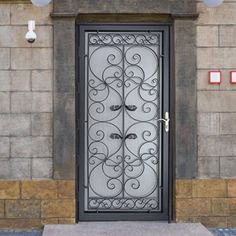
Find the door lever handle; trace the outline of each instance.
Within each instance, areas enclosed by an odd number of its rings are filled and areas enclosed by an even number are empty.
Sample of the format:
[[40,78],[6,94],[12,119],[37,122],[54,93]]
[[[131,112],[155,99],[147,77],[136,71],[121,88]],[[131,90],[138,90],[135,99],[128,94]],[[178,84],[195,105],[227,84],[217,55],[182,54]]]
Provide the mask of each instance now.
[[167,134],[169,131],[169,122],[170,124],[169,112],[165,112],[165,118],[158,119],[157,121],[163,121],[165,125],[165,130]]

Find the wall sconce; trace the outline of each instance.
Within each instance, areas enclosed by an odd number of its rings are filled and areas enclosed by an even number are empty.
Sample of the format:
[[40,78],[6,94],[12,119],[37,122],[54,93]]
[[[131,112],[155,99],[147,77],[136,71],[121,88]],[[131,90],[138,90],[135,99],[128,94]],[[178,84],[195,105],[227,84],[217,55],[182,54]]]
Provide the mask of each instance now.
[[31,0],[32,4],[38,7],[42,7],[47,5],[53,0]]
[[37,37],[36,33],[34,32],[35,28],[35,21],[31,20],[29,21],[28,22],[28,31],[25,36],[26,40],[30,43],[34,43]]
[[224,0],[203,0],[204,4],[208,7],[217,7],[222,4]]

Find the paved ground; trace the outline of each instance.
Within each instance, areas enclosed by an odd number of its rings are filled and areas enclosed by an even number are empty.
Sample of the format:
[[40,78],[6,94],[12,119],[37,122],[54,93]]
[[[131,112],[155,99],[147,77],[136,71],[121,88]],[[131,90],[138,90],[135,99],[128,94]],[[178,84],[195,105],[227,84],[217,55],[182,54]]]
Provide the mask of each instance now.
[[0,231],[0,236],[42,236],[42,231],[33,231],[35,230],[31,231],[33,230],[29,231],[19,231],[9,230],[7,231]]
[[236,236],[236,229],[210,229],[210,230],[214,235],[215,236]]
[[[24,232],[20,231],[0,231],[0,236],[42,236],[42,232],[40,231],[28,231]],[[236,236],[236,229],[210,229],[214,236]]]
[[87,222],[82,222],[76,225],[47,225],[44,229],[43,236],[105,236],[213,236],[205,227],[200,224],[176,224],[174,223],[170,224],[166,223],[148,222]]

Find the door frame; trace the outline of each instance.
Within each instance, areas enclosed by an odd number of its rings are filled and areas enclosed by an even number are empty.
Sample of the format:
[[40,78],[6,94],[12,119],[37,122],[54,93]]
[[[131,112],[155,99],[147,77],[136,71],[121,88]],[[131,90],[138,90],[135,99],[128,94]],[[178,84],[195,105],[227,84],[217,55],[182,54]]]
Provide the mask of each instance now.
[[[175,128],[174,119],[175,121],[174,112],[174,84],[170,68],[172,68],[172,29],[171,24],[166,23],[162,24],[154,23],[101,23],[98,24],[94,23],[82,23],[77,25],[76,26],[76,169],[76,209],[77,221],[106,221],[125,220],[132,221],[143,220],[158,221],[165,220],[170,222],[173,218],[173,170],[174,140],[174,126]],[[152,214],[148,213],[128,213],[130,212],[120,213],[117,212],[113,213],[83,213],[84,191],[79,186],[83,186],[84,172],[84,128],[83,130],[84,119],[83,112],[85,111],[84,90],[84,80],[82,79],[84,75],[84,62],[81,62],[81,58],[83,58],[84,48],[79,45],[84,45],[84,38],[81,37],[86,30],[98,30],[98,26],[100,30],[104,30],[111,31],[111,26],[114,31],[123,31],[127,30],[132,31],[152,30],[162,30],[164,33],[164,41],[169,42],[164,44],[164,51],[166,51],[168,55],[164,60],[169,65],[164,67],[164,77],[169,78],[168,82],[163,84],[166,86],[161,91],[169,91],[169,94],[163,94],[167,103],[163,104],[163,111],[169,111],[171,120],[170,125],[170,131],[167,135],[163,130],[163,138],[169,145],[163,146],[163,152],[168,157],[164,164],[163,170],[168,170],[166,176],[164,179],[166,187],[164,194],[164,196],[169,199],[163,203],[163,213],[156,213]],[[169,97],[171,93],[173,96]]]

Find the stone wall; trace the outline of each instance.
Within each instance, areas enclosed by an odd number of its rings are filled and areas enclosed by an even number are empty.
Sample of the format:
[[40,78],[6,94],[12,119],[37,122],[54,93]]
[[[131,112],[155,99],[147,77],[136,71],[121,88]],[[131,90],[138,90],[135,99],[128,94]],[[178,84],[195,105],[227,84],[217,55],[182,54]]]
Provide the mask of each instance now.
[[[68,0],[68,6],[66,1],[54,1],[54,22],[50,17],[52,5],[42,8],[33,7],[28,0],[9,1],[0,0],[0,180],[0,228],[37,228],[48,223],[73,223],[75,216],[75,193],[74,182],[62,179],[74,179],[75,153],[75,133],[74,86],[75,82],[74,47],[75,13],[69,11],[79,2],[79,13],[126,13],[127,9],[132,13],[159,13],[164,12],[173,13],[175,37],[176,70],[175,75],[177,89],[176,90],[178,144],[177,149],[177,176],[183,180],[176,180],[176,219],[180,222],[200,222],[210,227],[236,226],[236,163],[236,85],[229,85],[229,71],[236,68],[235,60],[236,50],[236,0],[227,1],[219,8],[212,9],[206,8],[199,0],[198,5],[199,18],[196,22],[197,28],[197,80],[198,124],[195,124],[195,44],[195,31],[193,19],[178,18],[178,13],[182,11],[183,3],[186,8],[182,13],[191,12],[194,8],[194,2],[186,0],[178,1],[148,1],[144,8],[137,7],[141,1],[126,1],[125,5],[109,1],[94,8],[94,1],[80,1]],[[36,20],[37,41],[33,45],[26,43],[27,20]],[[207,78],[209,69],[222,69],[224,82],[220,85],[209,85]],[[198,159],[195,153],[195,131],[198,125]],[[197,178],[206,180],[190,179],[196,177],[195,173],[196,159],[198,164]],[[39,181],[34,179],[50,179],[54,177],[61,180],[44,180]],[[55,69],[55,79],[53,84],[53,69]],[[55,30],[55,36],[53,42],[53,30]],[[53,46],[55,59],[53,64]],[[191,68],[186,64],[191,61]],[[68,14],[64,19],[63,12]]]
[[[198,178],[236,178],[236,90],[236,85],[230,84],[230,77],[229,72],[236,69],[236,18],[235,14],[236,10],[236,1],[225,1],[219,8],[207,8],[199,1],[198,6],[199,18],[197,22],[197,60],[198,110]],[[214,69],[223,71],[223,81],[221,85],[208,85],[208,70],[216,70]]]
[[236,227],[236,180],[216,180],[207,180],[177,180],[176,185],[176,216],[177,222],[200,222],[207,227]]
[[[52,167],[52,118],[53,104],[52,100],[53,56],[53,30],[52,21],[50,17],[52,6],[41,8],[34,7],[30,2],[24,3],[21,1],[0,1],[0,179],[25,179],[52,178]],[[36,31],[38,38],[34,44],[29,44],[25,39],[28,20],[36,20]]]
[[39,181],[35,180],[30,180],[26,181],[0,181],[0,228],[11,228],[15,229],[26,228],[40,228],[45,224],[70,224],[75,222],[75,186],[74,181],[64,181],[42,180]]
[[[236,85],[230,84],[230,70],[236,70],[236,19],[235,15],[236,7],[236,1],[225,1],[219,8],[208,8],[199,1],[198,6],[199,19],[196,21],[197,29],[197,38],[196,42],[197,52],[197,88],[198,110],[198,178],[203,180],[177,180],[176,189],[176,217],[178,222],[200,222],[209,227],[236,227],[236,179],[236,90]],[[223,78],[222,84],[218,85],[210,85],[208,82],[208,70],[222,70]]]

